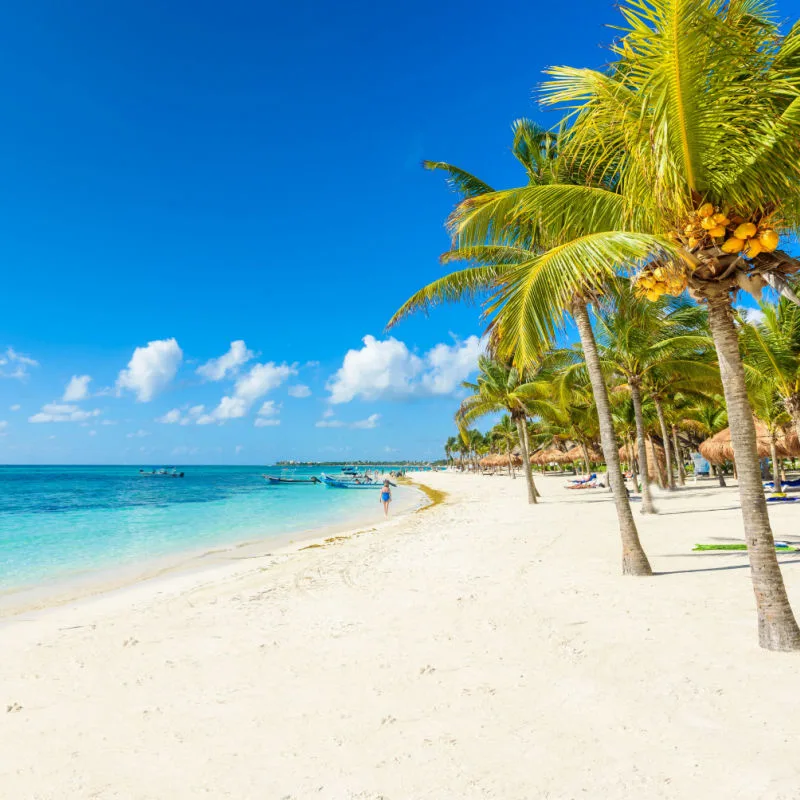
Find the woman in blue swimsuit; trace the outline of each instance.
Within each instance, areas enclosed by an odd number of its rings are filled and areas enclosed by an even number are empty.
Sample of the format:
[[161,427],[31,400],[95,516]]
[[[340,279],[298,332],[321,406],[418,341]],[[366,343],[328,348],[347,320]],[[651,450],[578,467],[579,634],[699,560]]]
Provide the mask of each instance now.
[[381,491],[380,500],[383,504],[385,517],[388,518],[389,506],[392,499],[390,484],[389,480],[385,480]]

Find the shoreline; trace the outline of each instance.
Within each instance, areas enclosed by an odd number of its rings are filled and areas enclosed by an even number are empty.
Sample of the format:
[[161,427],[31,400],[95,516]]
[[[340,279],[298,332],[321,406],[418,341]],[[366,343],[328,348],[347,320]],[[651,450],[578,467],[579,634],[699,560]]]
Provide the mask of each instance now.
[[413,481],[405,485],[412,491],[409,501],[387,520],[370,521],[365,512],[337,523],[301,530],[233,541],[206,549],[177,550],[173,553],[147,559],[136,564],[105,566],[58,578],[47,584],[15,587],[0,591],[0,630],[21,615],[43,614],[50,610],[84,602],[153,582],[166,581],[173,577],[198,575],[216,570],[237,561],[284,557],[300,551],[306,546],[323,546],[331,537],[348,538],[366,526],[377,529],[392,521],[427,508],[432,502],[424,489]]

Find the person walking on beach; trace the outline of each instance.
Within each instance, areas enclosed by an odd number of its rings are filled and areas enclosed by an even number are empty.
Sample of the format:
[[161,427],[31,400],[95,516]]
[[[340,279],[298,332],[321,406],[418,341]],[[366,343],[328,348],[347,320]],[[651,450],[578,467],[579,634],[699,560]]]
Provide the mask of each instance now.
[[388,518],[389,509],[389,505],[392,499],[390,484],[388,479],[384,481],[380,497],[380,501],[383,505],[385,518]]

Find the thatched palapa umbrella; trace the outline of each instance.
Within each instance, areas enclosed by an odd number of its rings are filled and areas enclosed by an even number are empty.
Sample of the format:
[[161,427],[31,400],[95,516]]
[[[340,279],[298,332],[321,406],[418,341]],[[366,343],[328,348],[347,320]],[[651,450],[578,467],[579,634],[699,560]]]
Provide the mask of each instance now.
[[[575,446],[566,452],[565,455],[569,457],[573,461],[582,461],[584,458],[584,454],[583,449],[579,446]],[[591,447],[587,447],[587,450],[590,461],[597,463],[603,462],[603,456]]]
[[541,466],[553,463],[560,464],[565,464],[570,463],[574,460],[566,453],[554,448],[550,448],[536,453],[530,459],[531,463]]
[[[698,449],[703,457],[713,465],[719,466],[734,459],[730,429],[726,428],[700,444]],[[772,436],[766,426],[759,420],[755,420],[756,430],[757,449],[759,458],[772,458]],[[796,435],[788,437],[788,441],[783,435],[776,434],[776,454],[778,458],[789,457],[793,452],[800,452]],[[799,449],[794,451],[795,446]]]

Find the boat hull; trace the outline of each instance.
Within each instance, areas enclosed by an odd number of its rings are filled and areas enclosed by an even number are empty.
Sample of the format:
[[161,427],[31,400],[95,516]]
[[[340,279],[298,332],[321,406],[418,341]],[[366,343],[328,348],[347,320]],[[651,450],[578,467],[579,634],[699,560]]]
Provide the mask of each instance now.
[[320,480],[314,477],[306,479],[295,479],[275,477],[276,476],[262,475],[270,485],[313,485],[321,482]]

